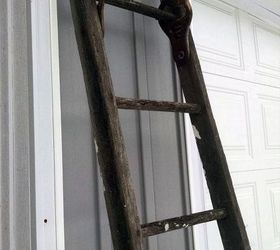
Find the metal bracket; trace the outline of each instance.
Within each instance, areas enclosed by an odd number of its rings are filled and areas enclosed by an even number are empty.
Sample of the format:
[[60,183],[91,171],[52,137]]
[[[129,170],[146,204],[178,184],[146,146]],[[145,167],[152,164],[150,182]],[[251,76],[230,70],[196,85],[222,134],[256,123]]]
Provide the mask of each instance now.
[[190,26],[192,18],[192,8],[188,0],[163,0],[160,5],[159,9],[173,13],[178,17],[174,20],[160,20],[159,22],[160,26],[170,40],[172,48],[173,54],[174,59],[177,65],[179,66],[183,65],[187,63],[190,52],[189,45],[189,36]]

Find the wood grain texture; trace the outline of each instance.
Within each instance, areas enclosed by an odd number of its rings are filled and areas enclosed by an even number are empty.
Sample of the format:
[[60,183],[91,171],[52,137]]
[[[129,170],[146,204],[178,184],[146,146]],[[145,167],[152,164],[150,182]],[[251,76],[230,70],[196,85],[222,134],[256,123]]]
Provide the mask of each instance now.
[[125,148],[120,126],[116,102],[104,47],[103,36],[101,29],[95,1],[87,0],[78,1],[70,0],[79,52],[81,60],[92,122],[93,131],[97,146],[98,156],[105,191],[104,192],[114,247],[117,250],[122,250],[129,249],[138,250],[142,249],[141,232],[134,193],[131,184],[131,180]]
[[225,209],[227,213],[227,217],[223,220],[219,220],[218,224],[223,244],[225,250],[247,250],[251,249],[234,190],[226,159],[221,142],[210,104],[199,60],[190,29],[190,24],[192,16],[192,10],[187,0],[188,5],[179,2],[173,8],[172,2],[164,1],[160,4],[160,9],[164,10],[169,9],[180,12],[181,17],[174,21],[159,21],[159,24],[170,40],[173,53],[173,57],[176,64],[181,84],[186,102],[201,104],[201,110],[199,114],[190,114],[191,122],[193,126],[195,137],[203,167],[205,171],[205,175],[211,198],[214,209]]
[[247,250],[251,249],[242,217],[240,211],[234,190],[230,174],[225,156],[216,125],[211,108],[202,73],[191,32],[189,37],[190,51],[190,55],[188,60],[183,64],[177,65],[181,84],[186,101],[201,104],[201,110],[200,114],[190,114],[191,121],[193,126],[197,144],[204,170],[205,170],[205,175],[211,198],[214,209],[223,208],[227,211],[227,216],[225,219],[218,221],[219,228],[223,244],[225,250],[234,250],[238,249],[243,250]]
[[177,17],[173,15],[173,14],[167,11],[163,11],[159,9],[149,5],[147,5],[137,1],[117,0],[105,0],[105,3],[110,5],[114,6],[128,10],[154,18],[160,20],[173,20]]
[[183,216],[168,219],[154,222],[145,224],[141,226],[142,230],[143,237],[147,237],[155,235],[169,232],[174,230],[185,229],[197,224],[203,223],[215,220],[219,220],[225,218],[226,214],[225,210],[221,209],[214,209],[216,210],[211,210]]
[[142,99],[132,99],[128,98],[116,97],[116,100],[118,108],[122,109],[143,110],[155,111],[172,112],[196,113],[198,113],[200,109],[199,105],[196,104],[186,103],[173,102],[165,101],[146,100]]
[[[113,241],[115,249],[142,249],[141,232],[134,194],[132,189],[126,154],[118,117],[117,106],[107,61],[105,54],[101,29],[95,1],[85,0],[78,2],[71,0],[72,10],[78,44],[88,96],[94,135],[98,148],[98,156],[105,189],[105,197]],[[227,218],[218,221],[220,231],[225,249],[230,250],[243,249],[250,250],[249,242],[234,191],[226,160],[213,116],[195,47],[189,28],[191,14],[175,21],[163,21],[159,23],[170,38],[175,62],[177,66],[181,84],[187,102],[201,104],[201,113],[190,115],[194,129],[198,147],[204,167],[214,209],[226,209]],[[146,100],[140,104],[131,100],[121,100],[124,106],[144,107],[148,102],[151,108],[162,106]],[[172,228],[176,226],[174,218],[169,221],[172,222]],[[187,22],[182,26],[182,21]],[[181,6],[190,7],[181,4]]]

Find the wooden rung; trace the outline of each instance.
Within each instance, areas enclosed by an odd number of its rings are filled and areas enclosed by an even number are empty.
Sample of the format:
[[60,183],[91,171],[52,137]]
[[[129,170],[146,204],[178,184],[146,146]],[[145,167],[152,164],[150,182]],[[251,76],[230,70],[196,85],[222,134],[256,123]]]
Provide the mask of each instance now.
[[154,18],[158,20],[175,20],[176,16],[172,13],[167,11],[161,10],[152,6],[147,5],[140,2],[135,1],[119,0],[105,0],[105,3],[113,6],[128,10]]
[[197,104],[185,103],[183,103],[164,101],[147,100],[141,99],[132,99],[128,98],[116,97],[117,107],[121,109],[143,110],[155,111],[172,112],[196,113],[199,113],[201,107]]
[[219,220],[225,218],[226,216],[226,211],[223,209],[213,209],[215,210],[210,210],[189,215],[173,218],[154,222],[141,225],[142,235],[143,237],[147,237],[163,233],[169,232],[175,230],[187,228],[194,225],[211,221],[215,220]]

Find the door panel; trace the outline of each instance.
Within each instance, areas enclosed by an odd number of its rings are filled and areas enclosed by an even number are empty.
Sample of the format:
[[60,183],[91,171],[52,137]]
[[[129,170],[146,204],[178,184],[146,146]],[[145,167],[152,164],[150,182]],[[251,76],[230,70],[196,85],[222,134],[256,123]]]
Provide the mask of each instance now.
[[[194,10],[194,38],[197,46],[214,115],[228,162],[236,193],[252,248],[265,250],[280,249],[280,239],[279,235],[280,221],[279,213],[280,200],[280,129],[280,67],[280,27],[262,21],[222,1],[210,0],[206,1],[193,0]],[[223,249],[217,227],[216,221],[203,226],[195,227],[195,241],[196,249]],[[212,207],[205,181],[201,181],[203,192],[198,199],[193,190],[192,194],[193,211],[197,211]],[[192,153],[190,160],[190,166],[195,167],[200,165],[196,150],[192,149],[194,145],[191,137],[188,144]],[[200,175],[193,173],[192,183],[203,178],[200,170]],[[198,185],[193,184],[192,190]]]

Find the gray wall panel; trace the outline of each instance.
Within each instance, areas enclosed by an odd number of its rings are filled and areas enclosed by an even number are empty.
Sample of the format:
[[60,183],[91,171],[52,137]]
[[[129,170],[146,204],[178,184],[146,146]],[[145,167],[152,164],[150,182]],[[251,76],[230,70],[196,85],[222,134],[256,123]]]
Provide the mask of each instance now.
[[[59,0],[59,31],[61,75],[62,121],[64,174],[65,224],[66,249],[95,249],[107,250],[111,248],[110,237],[107,216],[102,192],[103,186],[99,176],[96,161],[93,150],[88,110],[80,63],[78,58],[68,0]],[[182,118],[174,114],[152,112],[120,111],[120,117],[136,194],[138,206],[142,222],[146,222],[184,214],[187,209],[186,170],[186,161],[184,152],[179,146],[184,145],[183,130]],[[106,6],[105,11],[105,24],[106,28],[105,41],[115,91],[117,96],[147,98],[163,100],[172,100],[180,98],[180,93],[177,89],[170,52],[169,43],[160,29],[156,21],[122,10]],[[187,235],[183,230],[156,237],[152,237],[149,241],[149,249],[172,250],[187,249]]]
[[32,89],[31,56],[31,34],[30,5],[29,1],[3,0],[0,3],[0,112],[0,215],[0,249],[6,250],[13,249],[23,249],[30,250],[35,241],[35,233],[31,225],[34,218],[32,214],[33,210],[34,192],[33,142]]
[[[178,123],[177,116],[171,113],[155,112],[151,112],[148,119],[150,130],[150,146],[152,161],[152,166],[150,171],[153,176],[152,183],[153,181],[155,220],[177,216],[185,213],[185,205],[182,196],[182,178],[180,170],[182,166],[178,149],[179,143],[176,130]],[[145,39],[144,41],[145,51],[146,72],[147,96],[141,96],[141,97],[160,100],[176,100],[176,87],[174,84],[174,77],[172,69],[170,49],[168,41],[158,24],[155,20],[145,17],[143,20],[143,27]],[[150,242],[152,250],[157,246],[158,249],[186,249],[185,235],[183,231],[178,231],[158,236],[156,242]],[[150,1],[149,4],[156,5],[154,2]],[[150,201],[147,200],[147,206],[149,206]],[[139,83],[139,88],[143,87]]]
[[82,72],[77,50],[71,16],[69,1],[58,1],[59,37],[60,60],[61,82],[62,127],[63,165],[64,176],[63,178],[64,184],[65,242],[66,250],[83,250],[98,249],[99,240],[98,215],[97,197],[96,164],[94,145],[92,143],[89,111],[87,103],[85,88],[83,83]]

